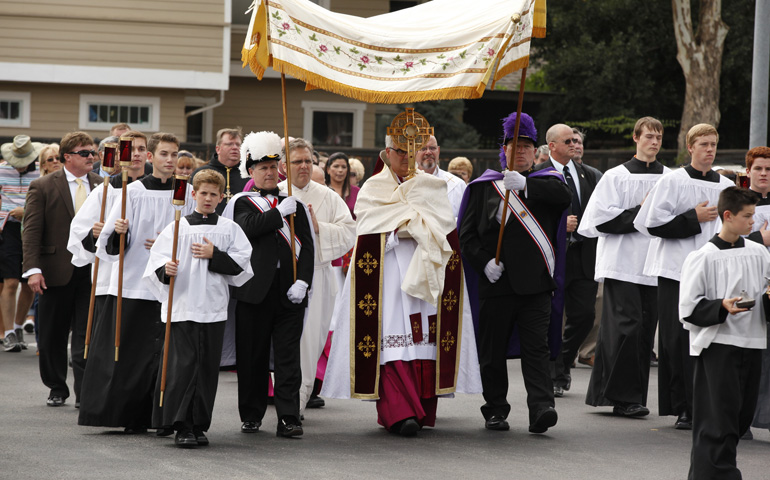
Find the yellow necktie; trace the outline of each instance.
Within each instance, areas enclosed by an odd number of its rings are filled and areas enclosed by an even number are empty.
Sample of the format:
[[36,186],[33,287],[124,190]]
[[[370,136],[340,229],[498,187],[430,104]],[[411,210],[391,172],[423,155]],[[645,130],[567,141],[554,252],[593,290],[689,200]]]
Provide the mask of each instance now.
[[76,178],[75,180],[78,185],[75,194],[75,212],[77,213],[85,201],[87,197],[87,193],[84,185],[82,179]]

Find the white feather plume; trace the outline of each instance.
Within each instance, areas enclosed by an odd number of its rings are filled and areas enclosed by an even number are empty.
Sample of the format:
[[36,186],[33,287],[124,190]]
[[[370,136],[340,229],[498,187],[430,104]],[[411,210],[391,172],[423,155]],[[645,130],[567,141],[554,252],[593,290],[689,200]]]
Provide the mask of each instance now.
[[254,160],[259,160],[265,156],[281,154],[282,146],[281,138],[276,133],[268,131],[262,131],[258,132],[252,132],[245,136],[241,148],[241,155],[240,170],[242,178],[249,178],[250,176],[246,167],[246,161],[249,155]]

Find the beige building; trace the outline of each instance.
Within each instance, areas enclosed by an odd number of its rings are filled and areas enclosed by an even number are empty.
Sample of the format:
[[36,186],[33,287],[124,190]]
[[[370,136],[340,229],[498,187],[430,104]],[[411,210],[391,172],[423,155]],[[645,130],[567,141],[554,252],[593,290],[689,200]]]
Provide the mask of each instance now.
[[[246,68],[241,68],[241,50],[250,16],[245,13],[253,0],[101,0],[97,2],[34,0],[1,0],[0,11],[0,138],[24,133],[36,138],[61,138],[66,132],[80,129],[102,139],[114,123],[125,122],[144,132],[169,131],[190,142],[213,142],[217,129],[239,125],[246,131],[266,130],[283,131],[280,76],[270,70],[261,82]],[[304,84],[291,78],[287,83],[287,92],[290,135],[313,139],[321,150],[336,147],[376,147],[383,141],[374,132],[382,132],[397,111],[395,107],[358,102],[323,91],[304,92]],[[333,11],[367,17],[410,6],[418,1],[360,0],[312,0]]]

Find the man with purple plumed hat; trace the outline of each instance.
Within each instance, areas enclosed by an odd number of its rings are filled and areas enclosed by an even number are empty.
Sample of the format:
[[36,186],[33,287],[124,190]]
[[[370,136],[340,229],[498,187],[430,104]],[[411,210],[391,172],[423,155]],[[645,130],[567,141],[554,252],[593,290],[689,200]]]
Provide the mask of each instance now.
[[[506,360],[512,356],[520,356],[529,412],[529,432],[543,433],[557,422],[549,360],[551,350],[558,351],[561,330],[561,311],[552,336],[556,342],[549,347],[548,337],[551,326],[553,293],[563,278],[564,245],[566,237],[566,210],[570,204],[572,195],[562,176],[553,168],[533,172],[537,135],[532,117],[522,113],[518,137],[514,138],[516,112],[503,121],[504,135],[500,156],[503,172],[489,170],[467,187],[458,219],[461,248],[465,263],[478,277],[474,293],[468,293],[472,300],[478,300],[478,310],[474,312],[485,404],[481,408],[486,428],[492,430],[509,430],[507,418],[511,408],[506,399],[508,388]],[[499,263],[495,259],[506,191],[510,191]],[[468,278],[469,292],[474,281]]]

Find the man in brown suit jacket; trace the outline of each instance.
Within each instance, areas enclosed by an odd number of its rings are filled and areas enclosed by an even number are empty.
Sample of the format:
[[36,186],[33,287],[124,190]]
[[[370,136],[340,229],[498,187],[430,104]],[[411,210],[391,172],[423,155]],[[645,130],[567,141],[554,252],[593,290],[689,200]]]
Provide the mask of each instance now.
[[65,168],[32,182],[29,189],[23,232],[23,276],[32,290],[38,294],[39,332],[38,347],[41,378],[50,391],[47,405],[60,407],[69,395],[66,379],[67,373],[67,340],[71,328],[73,332],[71,347],[76,403],[79,407],[80,383],[85,366],[83,354],[91,285],[90,267],[75,267],[71,264],[72,254],[67,250],[70,222],[90,191],[104,180],[98,175],[91,172],[96,153],[93,140],[86,132],[72,132],[63,137],[60,148]]

